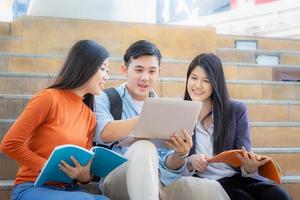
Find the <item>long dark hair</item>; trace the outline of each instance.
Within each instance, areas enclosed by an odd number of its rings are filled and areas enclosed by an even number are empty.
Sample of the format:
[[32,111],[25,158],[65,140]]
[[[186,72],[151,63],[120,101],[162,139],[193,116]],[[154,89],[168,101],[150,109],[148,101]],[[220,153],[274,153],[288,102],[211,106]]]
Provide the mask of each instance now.
[[[99,69],[105,59],[109,57],[108,51],[102,46],[96,42],[91,40],[81,40],[75,43],[69,52],[67,57],[64,63],[62,68],[53,84],[48,88],[70,89],[74,89],[79,87],[86,83]],[[94,95],[90,94],[85,94],[83,101],[92,111],[94,108]]]
[[229,141],[229,134],[228,127],[229,121],[230,103],[230,99],[226,85],[225,80],[222,63],[219,58],[215,55],[210,53],[210,54],[203,53],[195,57],[190,64],[188,68],[187,74],[187,78],[184,97],[185,100],[192,100],[188,92],[187,87],[189,77],[194,68],[201,67],[205,72],[213,88],[213,91],[211,96],[212,104],[213,104],[212,108],[214,129],[213,134],[213,139],[214,137],[213,144],[214,154],[217,154],[223,151],[225,146]]

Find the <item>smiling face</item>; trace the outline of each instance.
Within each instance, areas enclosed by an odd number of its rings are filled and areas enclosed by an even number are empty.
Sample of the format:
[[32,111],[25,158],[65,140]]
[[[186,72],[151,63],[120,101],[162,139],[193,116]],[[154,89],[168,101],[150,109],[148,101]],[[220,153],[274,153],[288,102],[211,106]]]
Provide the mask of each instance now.
[[187,90],[190,96],[193,101],[200,101],[204,102],[207,101],[211,101],[211,97],[213,90],[213,88],[205,72],[202,67],[198,66],[196,66],[192,71],[189,77],[188,76]]
[[142,101],[147,97],[149,96],[149,92],[154,88],[156,81],[159,75],[159,64],[158,60],[156,56],[146,55],[144,55],[134,59],[132,57],[128,65],[128,66],[123,65],[122,68],[123,73],[126,75],[127,79],[127,88],[130,94],[135,100]]
[[109,63],[108,57],[102,64],[99,68],[99,70],[86,82],[85,87],[87,92],[85,93],[89,93],[95,95],[99,95],[104,88],[107,81],[109,77],[108,75],[109,69],[108,71]]

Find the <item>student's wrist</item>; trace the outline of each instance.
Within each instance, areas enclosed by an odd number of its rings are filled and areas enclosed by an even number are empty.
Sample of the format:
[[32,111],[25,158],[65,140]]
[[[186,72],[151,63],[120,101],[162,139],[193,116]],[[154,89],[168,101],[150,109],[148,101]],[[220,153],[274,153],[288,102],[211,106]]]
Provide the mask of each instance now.
[[85,185],[90,183],[91,181],[91,179],[87,180],[89,181],[82,181],[76,180],[77,183],[81,185]]
[[188,152],[184,154],[177,152],[175,152],[176,157],[182,160],[188,159],[186,158],[189,156],[189,152]]
[[254,172],[249,171],[251,172],[247,171],[247,169],[243,166],[242,165],[240,169],[241,169],[242,178],[243,177],[252,177],[256,175],[258,175],[258,171],[252,171]]
[[82,185],[86,185],[90,183],[90,181],[82,182],[77,180],[77,184]]
[[75,179],[75,181],[79,184],[84,185],[90,183],[92,179],[92,175],[90,175],[90,177],[88,179],[82,180]]
[[253,169],[249,169],[244,166],[241,166],[241,170],[246,174],[250,174],[249,175],[257,173],[258,170],[256,169],[257,170]]

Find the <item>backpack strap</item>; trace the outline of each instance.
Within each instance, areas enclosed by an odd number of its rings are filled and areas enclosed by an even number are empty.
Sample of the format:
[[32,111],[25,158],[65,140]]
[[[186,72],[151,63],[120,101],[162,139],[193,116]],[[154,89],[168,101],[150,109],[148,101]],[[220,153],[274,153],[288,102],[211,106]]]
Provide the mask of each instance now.
[[115,88],[111,87],[106,89],[102,91],[105,92],[109,100],[110,104],[110,112],[115,120],[120,120],[122,116],[122,100],[119,94]]
[[[110,103],[110,112],[115,120],[120,120],[122,116],[122,100],[119,94],[115,88],[111,87],[111,88],[104,89],[103,92],[105,92],[107,96]],[[116,141],[109,145],[101,144],[99,144],[93,143],[94,146],[101,146],[106,148],[111,149],[115,146],[114,145],[118,144],[118,141]]]
[[[111,88],[104,89],[103,92],[105,92],[107,96],[110,103],[110,112],[115,120],[120,120],[122,116],[122,100],[119,94],[115,88],[111,87]],[[114,145],[118,144],[118,141],[116,141],[109,145],[102,144],[98,144],[95,142],[93,142],[93,146],[99,146],[107,148],[111,150],[114,146]],[[99,182],[101,177],[93,176],[93,180],[91,181],[98,182]]]

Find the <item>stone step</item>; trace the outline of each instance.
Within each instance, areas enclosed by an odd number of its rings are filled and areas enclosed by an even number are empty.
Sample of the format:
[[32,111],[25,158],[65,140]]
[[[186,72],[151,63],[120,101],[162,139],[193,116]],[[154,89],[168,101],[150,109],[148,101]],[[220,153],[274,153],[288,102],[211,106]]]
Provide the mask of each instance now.
[[283,51],[298,51],[299,53],[300,47],[300,40],[298,39],[277,38],[265,37],[248,36],[228,35],[217,35],[217,47],[220,48],[235,48],[235,41],[238,40],[247,40],[245,41],[253,40],[257,41],[258,45],[258,49],[262,50]]
[[65,57],[65,55],[57,55],[55,56],[47,54],[29,54],[15,53],[11,53],[1,52],[0,55],[0,70],[4,72],[8,72],[37,73],[57,73],[60,69],[63,64]]
[[10,35],[11,33],[11,23],[7,22],[0,22],[0,35]]
[[296,176],[286,176],[282,177],[282,182],[284,182],[280,185],[285,188],[288,192],[292,198],[294,200],[300,200],[300,176],[298,175]]
[[[147,24],[127,23],[89,20],[83,20],[41,17],[25,16],[17,20],[12,23],[12,30],[25,38],[18,52],[16,48],[14,52],[41,53],[64,53],[69,49],[71,44],[75,41],[82,38],[90,38],[98,41],[108,48],[113,56],[122,55],[125,49],[129,44],[138,39],[143,38],[153,41],[161,48],[163,54],[167,58],[175,58],[179,59],[186,58],[191,58],[200,52],[213,52],[216,46],[220,48],[235,48],[234,41],[238,39],[254,40],[258,40],[258,49],[264,50],[283,51],[292,51],[299,52],[300,48],[300,44],[299,40],[291,39],[279,39],[252,37],[215,35],[214,29],[202,27],[164,26],[160,26]],[[91,30],[88,33],[84,30]],[[47,41],[42,39],[47,37]],[[59,28],[64,26],[64,29]],[[15,28],[19,31],[14,31]],[[207,40],[208,36],[211,39]],[[133,32],[136,34],[131,34]],[[168,35],[168,37],[163,36]]]
[[2,93],[7,93],[9,91],[14,94],[31,94],[35,93],[41,89],[46,87],[50,85],[53,81],[53,79],[54,75],[46,74],[38,74],[40,75],[34,74],[8,73],[4,73],[0,72],[0,92],[1,90],[8,91]]
[[[227,85],[229,92],[231,98],[236,99],[243,99],[266,100],[270,99],[275,100],[298,100],[300,97],[299,89],[300,83],[292,82],[270,81],[258,81],[236,80],[227,80]],[[184,91],[185,85],[185,78],[163,78],[162,86],[162,92],[163,96],[168,97],[181,97]]]
[[[294,200],[300,200],[300,194],[299,190],[300,186],[300,177],[298,176],[287,176],[282,178],[283,182],[281,185],[282,187],[286,189],[293,199]],[[13,180],[0,180],[0,196],[2,197],[1,200],[10,200],[11,198],[11,189],[13,185]],[[96,183],[92,183],[84,187],[86,187],[86,188],[89,192],[97,194],[98,192],[98,184]]]
[[[250,99],[261,100],[265,99],[282,100],[300,100],[300,95],[299,91],[300,83],[294,82],[268,81],[257,81],[235,80],[228,80],[227,82],[228,88],[231,98],[236,99]],[[33,94],[42,89],[50,85],[53,80],[54,74],[19,73],[5,72],[0,72],[0,94]],[[156,90],[159,96],[164,97],[182,97],[184,92],[185,84],[185,78],[161,77],[159,80],[159,84],[156,85]],[[106,87],[116,86],[125,81],[125,78],[122,76],[111,76],[109,81]]]
[[[299,200],[300,198],[300,194],[299,190],[300,186],[300,176],[284,176],[280,179],[282,179],[281,187],[285,188],[287,191],[291,196],[293,200]],[[1,200],[10,200],[11,198],[11,192],[14,181],[10,179],[5,179],[7,180],[0,180],[0,192]],[[99,183],[95,182],[90,183],[90,184],[83,186],[86,190],[90,192],[90,193],[99,194],[98,185],[98,184]]]
[[279,60],[279,64],[286,65],[300,65],[300,53],[295,51],[286,51],[256,50],[243,50],[231,48],[218,48],[217,50],[217,54],[221,59],[222,61],[227,62],[249,63],[256,63],[256,57],[260,55],[267,55],[278,56]]
[[[192,58],[200,52],[214,52],[216,48],[216,36],[215,29],[210,27],[198,27],[178,26],[164,25],[146,24],[104,21],[76,19],[41,17],[24,15],[12,23],[13,27],[15,23],[18,23],[18,35],[22,36],[24,39],[20,48],[10,52],[41,54],[65,54],[71,47],[75,41],[86,38],[96,40],[108,49],[112,56],[121,56],[129,45],[137,40],[144,39],[154,42],[160,49],[165,58],[188,59]],[[4,49],[3,51],[8,51]]]
[[0,111],[0,118],[3,119],[14,119],[18,117],[23,110],[29,99],[30,97],[31,99],[32,95],[0,95],[0,107],[2,108]]
[[0,119],[0,140],[1,142],[4,136],[8,130],[12,125],[15,121],[15,119]]
[[266,148],[253,148],[252,150],[256,153],[268,156],[272,158],[275,162],[279,164],[280,168],[282,169],[283,175],[287,176],[288,175],[295,175],[300,174],[300,148],[294,147],[296,148],[268,148],[264,147]]
[[[289,147],[300,147],[300,122],[250,122],[251,130],[251,135],[252,146],[261,148],[266,147],[288,148]],[[15,121],[15,119],[0,119],[0,142],[3,137],[11,126]]]
[[12,189],[14,182],[13,180],[0,180],[0,192],[1,200],[10,200],[12,199],[11,195],[12,191]]
[[[0,71],[7,72],[37,73],[57,73],[60,69],[65,59],[65,55],[56,55],[56,56],[48,54],[33,54],[11,53],[0,52]],[[273,69],[300,69],[300,66],[296,65],[281,65],[271,66],[259,65],[252,63],[245,63],[223,62],[225,77],[229,80],[273,80]],[[181,77],[185,76],[190,60],[163,59],[161,66],[161,77]],[[111,57],[110,62],[110,75],[122,75],[120,67],[123,63],[121,57]]]
[[276,80],[274,73],[279,70],[289,70],[300,71],[300,69],[298,65],[278,65],[274,66],[260,65],[248,63],[239,63],[223,62],[225,77],[228,80],[264,80],[269,81]]
[[[10,200],[11,198],[11,192],[14,182],[14,180],[11,180],[8,179],[4,180],[0,180],[0,192],[1,200]],[[83,185],[82,188],[87,191],[93,194],[100,194],[100,192],[98,188],[98,184],[97,182],[93,182],[87,185]],[[45,199],[47,199],[46,197]]]
[[300,122],[300,101],[294,101],[274,100],[241,100],[244,101],[247,105],[249,118],[251,122]]
[[[249,117],[250,121],[255,122],[295,122],[300,121],[300,101],[285,101],[263,100],[238,100],[247,103]],[[24,108],[29,98],[33,96],[29,95],[20,95],[0,94],[0,107],[4,109],[0,109],[0,119],[14,119],[18,117]]]
[[0,152],[0,180],[10,179],[14,179],[19,168],[19,166],[17,162],[13,159],[12,159],[5,155]]
[[[179,59],[186,58],[191,58],[200,52],[213,52],[215,47],[224,48],[235,48],[234,41],[239,39],[254,40],[258,40],[258,49],[264,50],[283,51],[300,51],[300,41],[293,39],[281,39],[237,36],[215,35],[215,30],[211,28],[203,27],[173,26],[160,26],[148,24],[127,23],[89,20],[83,20],[43,17],[24,16],[12,23],[12,31],[24,37],[24,42],[18,52],[37,53],[64,53],[69,49],[71,44],[75,41],[82,38],[89,38],[97,40],[107,47],[114,56],[118,55],[122,55],[125,49],[129,44],[138,39],[143,38],[150,40],[156,43],[162,50],[163,55],[167,58],[175,58]],[[84,30],[92,30],[87,32]],[[47,40],[42,39],[47,37]]]
[[10,36],[0,36],[0,52],[16,52],[21,48],[22,44],[22,37],[18,36],[12,36],[8,35]]
[[250,123],[251,127],[251,138],[252,146],[255,147],[275,147],[279,148],[286,147],[286,148],[291,147],[300,147],[300,122],[252,122]]
[[[272,157],[273,160],[278,163],[284,175],[295,175],[300,174],[300,148],[293,148],[253,148],[253,152],[271,157]],[[18,169],[18,163],[12,159],[3,154],[0,153],[0,179],[13,179]]]

